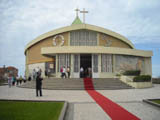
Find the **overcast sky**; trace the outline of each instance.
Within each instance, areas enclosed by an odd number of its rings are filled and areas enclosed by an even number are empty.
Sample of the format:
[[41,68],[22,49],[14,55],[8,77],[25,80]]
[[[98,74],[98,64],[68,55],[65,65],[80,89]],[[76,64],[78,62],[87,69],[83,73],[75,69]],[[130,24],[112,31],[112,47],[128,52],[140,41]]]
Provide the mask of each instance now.
[[[25,65],[25,60],[24,49],[26,44],[38,36],[44,33],[57,28],[67,26],[71,24],[75,18],[75,13],[74,9],[78,7],[81,11],[84,8],[90,12],[86,16],[86,23],[95,25],[106,28],[121,34],[129,39],[134,44],[137,49],[152,50],[154,54],[152,60],[153,76],[160,76],[159,69],[160,71],[160,63],[159,65],[160,56],[159,51],[160,53],[160,13],[159,15],[160,7],[160,0],[0,0],[0,68],[4,65],[9,66],[14,66],[18,68],[20,72],[19,73],[20,75],[24,75]],[[82,21],[82,14],[79,15]]]

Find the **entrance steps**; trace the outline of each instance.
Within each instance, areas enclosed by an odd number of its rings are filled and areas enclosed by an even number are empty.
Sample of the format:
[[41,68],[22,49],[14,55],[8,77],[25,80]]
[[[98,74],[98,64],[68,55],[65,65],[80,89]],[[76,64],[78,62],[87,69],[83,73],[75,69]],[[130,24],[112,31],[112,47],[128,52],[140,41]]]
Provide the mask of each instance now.
[[[82,78],[73,78],[67,79],[69,78],[64,79],[58,78],[46,78],[43,80],[42,87],[43,89],[58,90],[82,90],[86,89],[84,87],[84,83]],[[93,77],[93,81],[94,89],[97,90],[106,90],[123,89],[130,89],[133,88],[128,85],[119,80],[120,79],[114,78],[100,78],[94,79]],[[35,88],[35,84],[36,82],[32,80],[33,81],[30,81],[20,86],[20,87],[27,88]]]

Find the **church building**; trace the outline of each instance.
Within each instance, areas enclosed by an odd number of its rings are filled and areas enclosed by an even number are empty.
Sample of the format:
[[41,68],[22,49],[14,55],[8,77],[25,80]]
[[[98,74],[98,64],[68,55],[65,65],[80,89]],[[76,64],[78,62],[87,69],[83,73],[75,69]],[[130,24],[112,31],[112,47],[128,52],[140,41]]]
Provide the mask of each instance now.
[[41,68],[42,72],[42,76],[44,76],[44,71],[49,69],[51,76],[58,78],[61,76],[60,70],[61,66],[70,67],[71,74],[71,78],[80,78],[80,68],[83,67],[84,71],[90,68],[92,73],[92,78],[110,78],[114,77],[118,74],[123,72],[127,70],[140,70],[142,75],[152,75],[152,65],[151,58],[153,54],[152,51],[136,50],[132,42],[123,36],[117,33],[107,29],[98,26],[87,24],[85,22],[85,13],[88,12],[84,10],[79,12],[83,12],[83,23],[78,16],[79,9],[76,9],[77,15],[75,19],[70,26],[68,26],[53,30],[39,36],[27,44],[25,49],[26,63],[26,68],[25,73],[27,78],[32,73],[33,69],[37,67]]

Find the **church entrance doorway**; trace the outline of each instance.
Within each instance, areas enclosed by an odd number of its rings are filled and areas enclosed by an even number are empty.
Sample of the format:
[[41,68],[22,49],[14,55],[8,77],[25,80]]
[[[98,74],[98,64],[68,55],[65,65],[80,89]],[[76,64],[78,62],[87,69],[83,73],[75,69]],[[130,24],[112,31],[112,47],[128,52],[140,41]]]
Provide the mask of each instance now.
[[80,57],[80,69],[81,67],[80,72],[80,76],[81,78],[86,77],[92,77],[92,55],[90,54],[81,54]]

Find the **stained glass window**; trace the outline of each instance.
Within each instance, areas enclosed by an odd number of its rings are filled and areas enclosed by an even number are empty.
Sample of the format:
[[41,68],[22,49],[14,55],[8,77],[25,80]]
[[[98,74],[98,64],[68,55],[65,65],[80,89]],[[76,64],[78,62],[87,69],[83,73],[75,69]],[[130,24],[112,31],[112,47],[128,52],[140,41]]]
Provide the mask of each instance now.
[[76,31],[71,31],[70,36],[70,45],[73,46],[97,46],[97,32],[93,31],[85,30],[78,30]]

